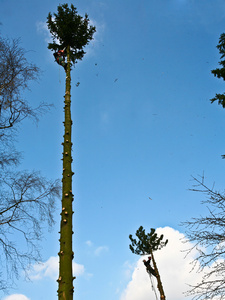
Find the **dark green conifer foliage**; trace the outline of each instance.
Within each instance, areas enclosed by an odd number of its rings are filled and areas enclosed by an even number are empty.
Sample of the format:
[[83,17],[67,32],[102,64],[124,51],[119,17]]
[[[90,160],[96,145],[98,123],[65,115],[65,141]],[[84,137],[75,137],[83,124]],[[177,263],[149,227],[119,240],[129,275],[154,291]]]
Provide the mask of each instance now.
[[161,234],[158,238],[156,231],[155,233],[155,229],[151,228],[150,233],[145,233],[145,229],[141,225],[138,230],[136,232],[137,239],[133,238],[131,234],[130,233],[129,238],[131,241],[131,245],[130,243],[129,247],[133,254],[134,253],[138,255],[146,255],[150,254],[152,259],[154,269],[156,273],[157,283],[158,281],[158,286],[157,286],[159,291],[161,300],[165,300],[166,299],[162,284],[157,266],[155,260],[153,253],[153,252],[161,249],[168,244],[168,240],[163,241],[164,236],[162,235]]
[[138,239],[138,240],[132,238],[132,235],[129,235],[129,239],[133,242],[129,246],[131,251],[136,254],[139,255],[145,255],[150,254],[150,249],[153,251],[159,250],[163,247],[168,243],[168,240],[164,241],[163,240],[164,236],[162,235],[158,237],[155,231],[152,227],[150,233],[145,234],[145,229],[141,225],[136,232],[136,235]]
[[[218,78],[223,78],[221,79],[225,80],[225,35],[224,33],[220,35],[219,43],[217,46],[218,49],[220,54],[221,54],[221,61],[218,63],[222,66],[221,68],[217,68],[211,71],[214,76]],[[223,106],[224,109],[225,107],[225,93],[223,94],[216,94],[216,96],[215,97],[211,99],[211,103],[218,101],[218,105],[219,104]]]
[[63,157],[62,191],[62,206],[60,232],[59,272],[58,285],[58,300],[73,300],[73,283],[72,262],[74,255],[72,248],[72,236],[73,232],[72,227],[72,217],[73,213],[72,204],[73,199],[72,188],[72,151],[71,132],[72,128],[71,111],[71,66],[76,64],[77,60],[82,60],[85,53],[84,48],[93,38],[95,27],[91,26],[87,13],[84,18],[77,14],[77,10],[73,5],[69,8],[68,4],[58,5],[58,12],[53,18],[50,12],[47,18],[47,24],[53,39],[53,42],[48,44],[48,49],[55,51],[66,49],[67,62],[66,73],[66,87],[64,105],[65,103],[64,110],[65,115],[64,128]]
[[56,50],[60,50],[70,48],[70,59],[73,64],[75,64],[77,60],[81,60],[85,53],[83,48],[93,39],[93,35],[96,31],[95,27],[90,25],[90,21],[87,14],[85,14],[85,18],[77,14],[77,10],[72,3],[70,9],[68,4],[58,5],[58,14],[54,13],[54,18],[50,12],[47,18],[47,24],[51,34],[53,38],[53,43],[49,43],[48,49],[56,51]]

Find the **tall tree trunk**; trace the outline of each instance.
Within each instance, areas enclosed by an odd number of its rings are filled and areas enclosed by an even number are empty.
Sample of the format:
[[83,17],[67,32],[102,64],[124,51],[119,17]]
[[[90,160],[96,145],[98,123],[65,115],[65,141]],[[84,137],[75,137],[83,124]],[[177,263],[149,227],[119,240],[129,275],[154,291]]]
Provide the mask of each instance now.
[[64,142],[62,143],[63,147],[63,163],[62,186],[62,210],[61,215],[60,238],[59,266],[58,291],[58,300],[73,300],[73,279],[72,264],[73,257],[72,244],[72,217],[73,213],[72,204],[73,199],[72,188],[72,178],[73,174],[72,169],[72,151],[71,132],[72,128],[71,111],[71,97],[70,93],[71,89],[70,60],[70,48],[68,45],[67,50],[67,60],[66,83],[65,102],[64,110],[65,114],[64,125]]
[[159,291],[160,295],[160,299],[163,300],[165,300],[166,299],[162,284],[159,273],[154,257],[152,249],[150,247],[150,252],[152,259],[153,264],[155,272],[156,272],[157,283],[158,283],[157,287]]

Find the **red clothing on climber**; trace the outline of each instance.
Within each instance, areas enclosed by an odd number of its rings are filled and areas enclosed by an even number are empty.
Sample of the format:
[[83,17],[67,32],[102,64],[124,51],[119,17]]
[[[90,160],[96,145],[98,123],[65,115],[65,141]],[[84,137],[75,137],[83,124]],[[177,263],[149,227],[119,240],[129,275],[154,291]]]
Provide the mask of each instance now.
[[66,55],[64,50],[58,50],[57,52],[53,53],[53,54],[55,58],[57,63],[62,66],[63,66],[66,72],[67,69],[67,63],[66,63],[64,58]]

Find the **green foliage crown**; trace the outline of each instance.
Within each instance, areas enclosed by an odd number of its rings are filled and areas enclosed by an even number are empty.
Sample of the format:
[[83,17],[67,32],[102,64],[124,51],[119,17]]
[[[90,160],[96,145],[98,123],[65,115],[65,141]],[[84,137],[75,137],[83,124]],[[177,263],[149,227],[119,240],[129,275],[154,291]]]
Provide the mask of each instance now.
[[58,14],[54,13],[54,18],[50,12],[47,18],[47,24],[53,39],[53,42],[48,44],[48,48],[54,51],[61,50],[69,47],[70,51],[70,58],[73,64],[78,60],[82,59],[85,53],[83,49],[93,38],[93,34],[95,33],[96,29],[95,27],[90,25],[90,21],[86,13],[84,18],[77,14],[77,10],[72,3],[70,9],[68,4],[63,4],[58,6]]
[[164,236],[162,235],[161,234],[158,238],[156,231],[155,233],[155,229],[151,228],[150,233],[145,234],[145,229],[141,225],[138,230],[136,232],[137,240],[133,238],[131,234],[130,233],[129,238],[131,241],[131,245],[130,243],[129,247],[133,254],[134,253],[138,255],[143,255],[150,254],[152,250],[153,251],[159,250],[165,246],[168,242],[168,240],[163,241]]
[[[218,78],[223,78],[221,79],[225,80],[225,43],[225,33],[221,34],[219,41],[219,43],[217,46],[218,50],[221,55],[220,59],[222,60],[218,63],[222,66],[221,68],[217,68],[211,71],[211,72],[214,76]],[[210,100],[212,104],[214,101],[218,101],[218,104],[223,106],[224,109],[225,107],[225,94],[216,94],[216,96]]]

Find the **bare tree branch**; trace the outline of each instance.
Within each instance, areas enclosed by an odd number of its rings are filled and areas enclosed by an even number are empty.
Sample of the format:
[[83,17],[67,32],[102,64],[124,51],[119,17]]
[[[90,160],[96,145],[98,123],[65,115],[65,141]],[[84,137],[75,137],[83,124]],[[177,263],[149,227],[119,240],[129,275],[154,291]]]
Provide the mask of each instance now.
[[[18,270],[22,269],[26,272],[26,268],[31,262],[36,261],[40,258],[40,252],[37,243],[42,237],[42,230],[47,223],[51,227],[54,223],[53,215],[55,204],[55,199],[60,197],[61,187],[58,181],[51,182],[40,176],[39,172],[34,172],[22,171],[24,172],[2,173],[0,179],[0,247],[5,256],[5,260],[1,259],[1,265],[5,262],[5,266],[13,277],[18,275]],[[19,246],[24,243],[21,241],[24,241],[26,245],[26,251],[24,251],[24,247]],[[20,238],[20,243],[13,240],[15,237],[16,232],[16,239]]]
[[0,37],[0,127],[1,131],[0,138],[6,134],[6,129],[12,128],[15,124],[19,124],[23,120],[28,117],[38,121],[40,115],[47,111],[52,106],[43,102],[37,107],[35,108],[30,107],[27,101],[22,96],[25,90],[29,89],[28,83],[32,80],[37,80],[39,76],[40,72],[39,68],[35,65],[28,62],[25,56],[26,52],[20,45],[20,39],[14,39],[11,41]]
[[21,154],[14,148],[15,134],[20,124],[25,118],[30,118],[37,122],[40,116],[47,111],[52,106],[42,102],[37,108],[32,108],[23,97],[24,90],[30,89],[28,85],[31,80],[37,80],[40,73],[39,68],[33,64],[28,62],[25,56],[26,52],[20,45],[20,39],[8,40],[0,37],[0,142],[0,235],[0,290],[4,290],[12,286],[15,278],[17,278],[21,269],[27,274],[27,268],[31,263],[40,260],[40,246],[38,242],[41,240],[44,227],[47,225],[51,227],[54,223],[54,217],[55,201],[59,196],[61,189],[59,181],[50,181],[41,176],[39,172],[19,171],[21,172],[13,172],[8,168],[17,166],[20,162],[21,158]]
[[208,214],[205,216],[201,216],[182,223],[187,229],[186,232],[187,239],[194,244],[193,248],[188,250],[189,252],[195,249],[199,252],[192,266],[196,266],[200,262],[199,269],[203,274],[202,281],[193,286],[190,286],[190,291],[186,294],[193,296],[193,299],[225,299],[225,218],[225,192],[219,192],[214,189],[214,184],[212,188],[210,188],[204,184],[204,175],[200,180],[194,177],[193,178],[195,183],[192,191],[203,193],[207,198],[201,202],[208,207]]

